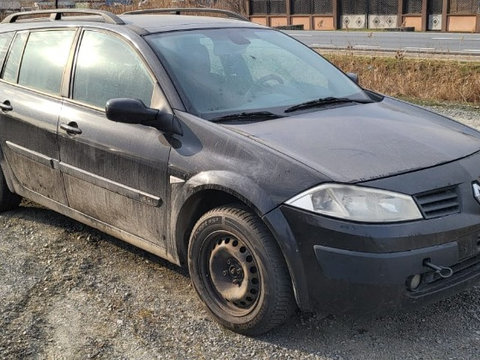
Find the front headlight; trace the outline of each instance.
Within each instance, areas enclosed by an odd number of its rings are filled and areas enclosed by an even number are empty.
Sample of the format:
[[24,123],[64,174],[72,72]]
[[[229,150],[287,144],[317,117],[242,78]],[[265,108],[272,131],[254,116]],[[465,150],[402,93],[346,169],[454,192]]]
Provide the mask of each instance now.
[[306,210],[334,217],[355,221],[376,223],[405,221],[410,220],[422,219],[422,215],[412,197],[408,195],[378,189],[356,186],[337,184],[324,184],[307,191],[287,201],[286,204]]

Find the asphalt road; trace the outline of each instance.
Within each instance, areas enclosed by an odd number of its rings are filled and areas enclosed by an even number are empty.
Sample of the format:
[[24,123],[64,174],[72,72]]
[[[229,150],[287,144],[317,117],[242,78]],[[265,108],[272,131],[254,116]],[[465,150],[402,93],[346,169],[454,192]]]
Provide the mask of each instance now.
[[288,31],[286,32],[311,47],[325,49],[344,49],[378,51],[399,51],[430,53],[446,53],[468,55],[480,55],[480,34],[439,33],[435,32],[422,33],[414,32],[386,32],[352,31]]

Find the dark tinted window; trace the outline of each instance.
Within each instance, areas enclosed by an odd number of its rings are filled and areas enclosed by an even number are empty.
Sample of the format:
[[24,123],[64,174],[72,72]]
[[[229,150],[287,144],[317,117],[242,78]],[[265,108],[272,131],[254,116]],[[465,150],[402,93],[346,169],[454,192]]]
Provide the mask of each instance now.
[[104,108],[107,101],[114,98],[133,98],[142,100],[146,105],[150,107],[154,84],[144,64],[136,52],[127,44],[119,38],[100,32],[86,31],[83,36],[76,66],[73,93],[73,99],[99,107]]
[[405,0],[403,4],[403,13],[406,14],[421,14],[422,10],[422,6],[423,0]]
[[24,53],[20,71],[18,83],[22,85],[57,95],[60,91],[65,66],[67,62],[75,33],[72,29],[63,31],[52,31],[34,32],[30,34]]
[[0,34],[0,70],[2,66],[6,56],[8,49],[8,48],[13,37],[14,33],[2,33],[4,34]]
[[17,81],[19,67],[28,33],[18,33],[15,39],[13,44],[5,66],[3,77],[4,80],[16,83]]

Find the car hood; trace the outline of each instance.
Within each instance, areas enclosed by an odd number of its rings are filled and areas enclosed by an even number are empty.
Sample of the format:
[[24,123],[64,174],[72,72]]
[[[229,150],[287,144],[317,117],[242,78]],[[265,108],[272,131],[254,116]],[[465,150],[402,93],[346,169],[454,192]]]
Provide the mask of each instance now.
[[325,109],[299,115],[267,121],[244,124],[227,125],[232,129],[296,160],[320,172],[332,180],[342,182],[359,182],[403,173],[443,164],[467,156],[480,150],[480,134],[476,131],[452,120],[418,107],[386,97],[382,102],[367,104],[357,104]]

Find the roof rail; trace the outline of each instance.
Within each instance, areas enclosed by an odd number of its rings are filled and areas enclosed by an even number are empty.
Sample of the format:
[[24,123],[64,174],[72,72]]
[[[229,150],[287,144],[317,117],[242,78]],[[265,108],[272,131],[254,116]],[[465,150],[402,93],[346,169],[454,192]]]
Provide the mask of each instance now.
[[50,14],[50,21],[62,20],[63,14],[70,13],[77,14],[94,15],[101,16],[105,23],[121,25],[125,24],[122,19],[110,12],[98,10],[84,9],[53,9],[49,10],[44,10],[32,11],[20,12],[12,14],[6,17],[1,23],[14,23],[21,17],[36,15]]
[[228,10],[209,8],[159,8],[155,9],[148,9],[125,12],[123,15],[150,14],[160,14],[162,13],[179,15],[187,12],[191,13],[196,12],[220,14],[226,15],[228,17],[233,18],[244,21],[250,21],[249,19],[240,14]]

